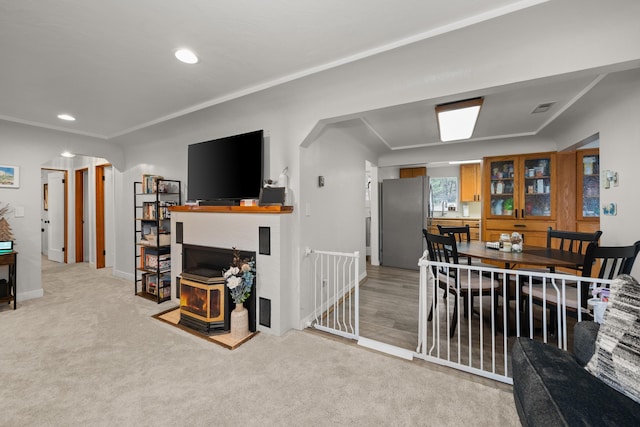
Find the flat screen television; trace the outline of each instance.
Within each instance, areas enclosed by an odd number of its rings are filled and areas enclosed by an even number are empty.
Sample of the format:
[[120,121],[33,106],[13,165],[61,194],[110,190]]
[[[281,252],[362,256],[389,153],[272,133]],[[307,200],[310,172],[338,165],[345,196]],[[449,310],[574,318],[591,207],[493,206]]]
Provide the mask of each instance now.
[[233,204],[242,199],[258,199],[263,183],[263,175],[264,167],[263,163],[264,153],[263,130],[241,134],[188,145],[188,188],[187,195],[189,200],[199,200],[204,203],[209,202],[213,204]]

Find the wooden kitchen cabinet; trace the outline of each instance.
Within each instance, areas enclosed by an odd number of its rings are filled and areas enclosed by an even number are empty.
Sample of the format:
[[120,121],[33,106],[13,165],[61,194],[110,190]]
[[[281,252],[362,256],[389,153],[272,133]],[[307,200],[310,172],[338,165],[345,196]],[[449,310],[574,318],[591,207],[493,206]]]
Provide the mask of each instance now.
[[439,234],[438,225],[447,226],[462,226],[469,225],[470,231],[470,236],[471,240],[480,240],[480,219],[462,218],[449,218],[443,217],[441,218],[431,218],[430,223],[429,232],[433,234]]
[[421,176],[426,176],[426,167],[410,167],[406,168],[400,168],[399,172],[400,178],[411,178]]
[[524,236],[524,243],[533,246],[546,247],[547,231],[548,227],[556,228],[556,223],[551,221],[531,220],[496,220],[490,219],[485,221],[485,230],[483,234],[483,240],[492,242],[499,241],[501,233],[505,233],[510,235],[514,232],[517,232]]
[[525,245],[546,246],[546,231],[549,226],[556,228],[556,153],[535,153],[520,155],[484,158],[484,190],[485,198],[483,206],[484,233],[483,241],[497,241],[501,233],[519,232],[525,236]]
[[534,219],[555,220],[556,160],[556,153],[536,153],[524,155],[485,158],[485,194],[487,195],[483,209],[486,218],[503,219]]
[[593,149],[578,150],[576,157],[577,187],[576,200],[576,219],[578,222],[583,221],[599,224],[600,216],[600,181],[599,158],[599,148]]
[[478,162],[473,164],[460,164],[460,198],[461,202],[471,202],[480,201],[481,189],[481,166]]

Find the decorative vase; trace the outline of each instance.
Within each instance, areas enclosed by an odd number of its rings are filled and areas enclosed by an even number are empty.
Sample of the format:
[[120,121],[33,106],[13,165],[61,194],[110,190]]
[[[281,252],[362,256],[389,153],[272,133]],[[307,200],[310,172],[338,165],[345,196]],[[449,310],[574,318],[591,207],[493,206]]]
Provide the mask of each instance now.
[[231,337],[235,340],[239,340],[245,338],[249,334],[248,323],[248,312],[242,303],[236,303],[236,307],[231,313]]

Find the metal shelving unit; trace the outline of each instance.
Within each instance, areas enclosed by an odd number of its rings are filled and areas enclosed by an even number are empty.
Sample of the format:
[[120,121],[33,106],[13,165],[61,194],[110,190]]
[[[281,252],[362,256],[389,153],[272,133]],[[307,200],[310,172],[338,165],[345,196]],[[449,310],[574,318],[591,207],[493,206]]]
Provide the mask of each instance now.
[[135,275],[134,288],[134,294],[161,303],[171,299],[171,233],[170,221],[171,213],[169,207],[181,205],[181,182],[177,180],[169,180],[150,175],[143,175],[143,181],[134,182],[134,241],[135,245],[134,256]]

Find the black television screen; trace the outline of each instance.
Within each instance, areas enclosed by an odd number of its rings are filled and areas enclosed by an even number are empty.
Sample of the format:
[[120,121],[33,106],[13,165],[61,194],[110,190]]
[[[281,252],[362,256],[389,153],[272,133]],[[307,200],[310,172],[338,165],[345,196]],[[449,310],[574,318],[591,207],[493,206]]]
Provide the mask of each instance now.
[[241,199],[258,198],[263,184],[263,130],[188,145],[188,199],[192,200],[215,201],[236,201]]

